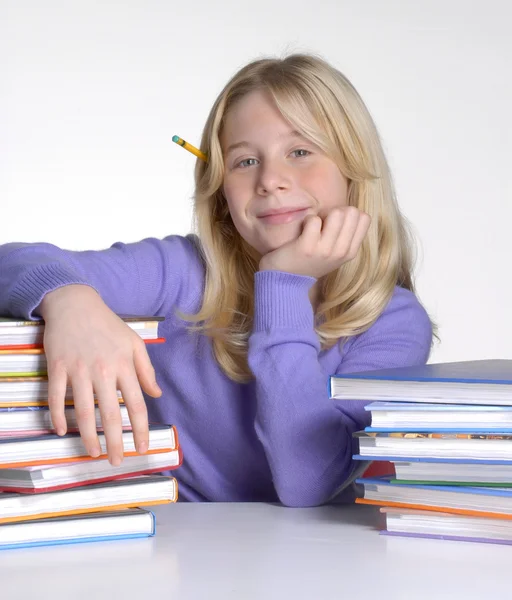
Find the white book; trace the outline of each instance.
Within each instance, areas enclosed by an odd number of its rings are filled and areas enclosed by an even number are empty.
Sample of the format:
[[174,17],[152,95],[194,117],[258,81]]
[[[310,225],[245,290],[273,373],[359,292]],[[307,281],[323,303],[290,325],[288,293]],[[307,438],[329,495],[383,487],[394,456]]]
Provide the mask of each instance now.
[[512,428],[512,406],[465,405],[420,403],[386,402],[374,402],[365,406],[365,410],[371,413],[371,427],[399,431],[421,431],[451,429],[457,429],[484,430],[488,431]]

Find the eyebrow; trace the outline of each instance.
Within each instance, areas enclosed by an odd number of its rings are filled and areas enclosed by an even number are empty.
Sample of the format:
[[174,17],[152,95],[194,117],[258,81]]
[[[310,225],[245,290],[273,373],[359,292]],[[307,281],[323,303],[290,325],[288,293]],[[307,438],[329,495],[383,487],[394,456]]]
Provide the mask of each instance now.
[[[226,154],[227,154],[236,149],[244,147],[249,147],[250,143],[247,141],[242,141],[231,144],[226,150]],[[293,131],[280,136],[278,137],[282,138],[291,138],[293,137],[304,138],[303,134],[296,130]]]

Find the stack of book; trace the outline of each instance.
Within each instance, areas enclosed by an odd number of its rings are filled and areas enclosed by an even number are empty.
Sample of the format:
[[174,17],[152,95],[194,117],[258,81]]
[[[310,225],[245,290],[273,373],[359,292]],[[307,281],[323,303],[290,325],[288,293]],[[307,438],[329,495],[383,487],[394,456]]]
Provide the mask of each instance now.
[[[151,536],[155,534],[155,516],[145,507],[177,501],[178,492],[175,478],[161,473],[175,469],[182,463],[182,455],[175,426],[169,425],[150,425],[148,453],[141,455],[136,452],[127,409],[118,391],[123,430],[124,458],[120,466],[114,467],[108,461],[99,408],[95,409],[98,434],[102,452],[98,458],[90,458],[78,432],[71,387],[66,390],[65,408],[68,431],[63,437],[55,434],[48,405],[48,384],[43,343],[44,323],[40,321],[24,321],[1,317],[0,322],[0,549]],[[164,342],[158,335],[158,323],[162,317],[120,316],[147,343]]]
[[359,453],[353,458],[363,461],[387,461],[393,464],[394,473],[386,476],[358,478],[364,492],[355,502],[380,506],[385,518],[385,528],[380,533],[392,535],[512,544],[512,360],[481,360],[439,364],[333,376],[330,380],[330,396],[337,401],[347,399],[361,401],[371,416],[371,426],[355,434],[359,442]]

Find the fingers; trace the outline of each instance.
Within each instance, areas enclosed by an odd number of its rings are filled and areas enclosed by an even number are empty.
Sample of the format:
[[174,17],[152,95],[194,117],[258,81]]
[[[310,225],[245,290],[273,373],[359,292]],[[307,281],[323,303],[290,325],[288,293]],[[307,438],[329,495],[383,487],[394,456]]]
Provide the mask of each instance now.
[[102,377],[95,378],[94,388],[98,398],[98,404],[100,411],[102,426],[105,438],[108,457],[109,462],[114,466],[120,465],[123,459],[124,453],[122,434],[122,422],[117,393],[116,379],[109,373],[104,373]]
[[156,398],[160,396],[162,392],[156,381],[155,372],[148,355],[145,343],[141,340],[135,340],[133,357],[136,373],[143,390],[149,395]]
[[332,247],[332,253],[338,258],[343,259],[344,262],[351,260],[355,257],[368,230],[370,223],[370,217],[365,213],[352,206],[347,206],[341,214],[341,227],[339,228],[338,235]]
[[97,429],[95,415],[95,407],[93,393],[93,385],[87,369],[80,364],[70,378],[72,385],[75,411],[78,427],[85,447],[89,455],[93,457],[98,457],[101,453],[101,448],[97,434]]
[[335,208],[328,213],[324,220],[322,228],[322,233],[320,243],[322,253],[329,257],[332,254],[336,245],[339,240],[342,230],[346,224],[346,215],[341,208]]
[[322,230],[322,219],[318,216],[312,215],[305,218],[304,220],[302,232],[297,241],[300,245],[302,250],[306,256],[313,256],[317,249]]
[[47,365],[48,371],[48,402],[52,424],[58,435],[64,435],[67,431],[67,424],[65,414],[65,399],[67,383],[67,374],[62,362],[51,362]]
[[147,410],[145,402],[138,379],[134,371],[132,371],[124,376],[119,382],[118,386],[121,391],[124,402],[128,410],[136,451],[142,454],[148,450],[149,444],[149,435]]
[[367,233],[371,223],[371,217],[366,213],[361,213],[360,217],[358,221],[356,229],[353,235],[352,239],[347,255],[347,260],[352,260],[356,256],[359,249]]
[[[305,258],[314,258],[323,261],[324,268],[333,269],[347,261],[352,260],[356,255],[368,230],[371,220],[369,215],[352,206],[344,206],[332,209],[323,220],[317,215],[308,217],[304,220],[303,231],[297,241]],[[323,268],[318,265],[311,271],[322,272]]]

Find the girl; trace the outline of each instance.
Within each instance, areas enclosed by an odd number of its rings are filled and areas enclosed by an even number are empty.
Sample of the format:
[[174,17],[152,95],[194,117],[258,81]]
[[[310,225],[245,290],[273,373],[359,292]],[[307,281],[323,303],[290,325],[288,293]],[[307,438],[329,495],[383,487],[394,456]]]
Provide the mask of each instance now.
[[[147,451],[148,421],[176,424],[184,452],[184,464],[176,473],[181,499],[195,501],[278,501],[293,507],[352,500],[351,483],[356,475],[352,434],[367,425],[367,414],[360,402],[333,403],[326,391],[329,374],[426,363],[432,340],[432,324],[413,292],[409,243],[404,223],[396,203],[390,174],[374,124],[359,95],[343,75],[320,58],[295,54],[284,59],[259,59],[238,71],[219,95],[205,125],[201,146],[209,161],[197,160],[195,206],[198,235],[172,236],[127,244],[117,243],[105,250],[72,252],[47,244],[6,244],[0,250],[0,314],[46,320],[44,344],[48,362],[49,401],[53,422],[60,435],[66,432],[63,397],[68,382],[72,387],[81,436],[91,457],[100,453],[93,415],[93,391],[97,393],[111,464],[118,465],[122,459],[121,425],[116,389],[120,389],[128,408],[138,452]],[[147,348],[116,314],[165,315],[159,334],[167,339],[165,346]]]

